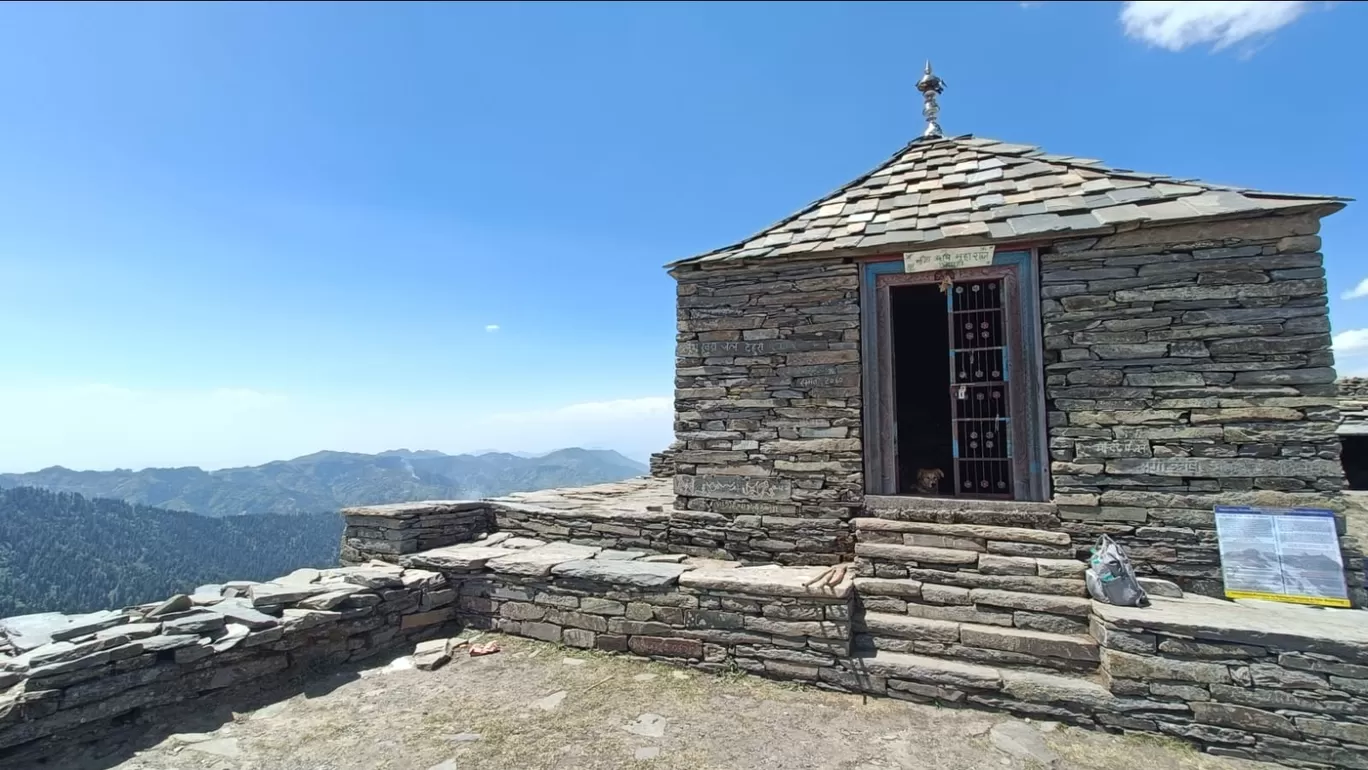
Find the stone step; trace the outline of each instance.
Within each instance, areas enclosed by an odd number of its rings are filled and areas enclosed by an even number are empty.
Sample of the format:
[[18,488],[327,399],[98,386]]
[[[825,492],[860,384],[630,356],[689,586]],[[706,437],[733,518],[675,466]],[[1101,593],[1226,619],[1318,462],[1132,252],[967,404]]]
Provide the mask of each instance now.
[[952,704],[984,698],[997,702],[1002,699],[1020,703],[1015,709],[1034,714],[1041,712],[1028,706],[1037,704],[1049,709],[1063,702],[1105,707],[1117,699],[1092,676],[1077,675],[1071,676],[964,662],[947,658],[872,649],[846,661],[846,665],[863,675],[886,678],[890,696]]
[[1058,557],[1073,557],[1073,550],[1070,536],[1067,532],[1019,527],[896,520],[873,517],[858,517],[852,520],[858,541],[950,548],[1008,555]]
[[[984,574],[1080,578],[1087,568],[1084,562],[1067,555],[1062,558],[1035,555],[1007,556],[980,551],[925,545],[905,545],[897,543],[869,542],[861,537],[855,544],[855,554],[871,562],[905,567],[980,572]],[[1038,549],[1048,547],[1032,545],[1027,547]]]
[[865,612],[888,613],[932,620],[976,623],[1063,634],[1087,634],[1092,601],[1081,596],[1063,596],[987,588],[973,589],[905,581],[858,577],[854,583],[859,605]]
[[1051,503],[916,497],[910,496],[866,495],[864,499],[865,516],[905,521],[934,522],[948,524],[972,524],[1043,529],[1058,529],[1060,519],[1056,506]]
[[936,547],[857,542],[855,548],[856,555],[914,566],[928,566],[941,565],[953,568],[976,569],[980,555],[978,551]]
[[877,650],[961,658],[1010,666],[1075,670],[1092,670],[1098,667],[1099,651],[1096,641],[1089,634],[1063,634],[1001,625],[943,620],[880,612],[865,612],[855,622],[855,647],[859,650]]
[[870,559],[864,556],[857,556],[855,562],[856,576],[861,579],[877,579],[882,581],[899,580],[914,584],[944,586],[967,589],[985,588],[1037,594],[1082,597],[1088,595],[1081,568],[1072,577],[1042,577],[1043,569],[1035,575],[996,574],[971,571],[952,571],[940,569],[913,567]]

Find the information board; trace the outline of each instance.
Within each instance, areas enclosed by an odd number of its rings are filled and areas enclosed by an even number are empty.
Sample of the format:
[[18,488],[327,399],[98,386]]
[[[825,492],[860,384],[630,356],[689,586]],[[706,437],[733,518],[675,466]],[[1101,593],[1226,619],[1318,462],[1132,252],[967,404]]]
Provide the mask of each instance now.
[[1218,506],[1214,508],[1226,596],[1230,598],[1251,598],[1334,607],[1350,607],[1333,511],[1317,509],[1276,509],[1245,507]]

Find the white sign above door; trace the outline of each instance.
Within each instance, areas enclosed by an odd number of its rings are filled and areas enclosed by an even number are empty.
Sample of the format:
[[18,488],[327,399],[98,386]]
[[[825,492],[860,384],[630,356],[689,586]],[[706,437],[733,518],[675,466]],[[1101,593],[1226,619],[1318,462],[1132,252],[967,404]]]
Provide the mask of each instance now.
[[990,245],[968,247],[946,248],[904,253],[904,273],[910,273],[980,267],[992,265],[995,247]]

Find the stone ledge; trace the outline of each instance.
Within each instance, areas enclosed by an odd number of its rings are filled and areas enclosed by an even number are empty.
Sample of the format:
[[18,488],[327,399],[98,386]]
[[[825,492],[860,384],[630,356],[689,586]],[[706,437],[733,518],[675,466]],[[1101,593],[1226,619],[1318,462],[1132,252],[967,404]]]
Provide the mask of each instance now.
[[1062,532],[1003,526],[964,524],[948,524],[867,517],[858,517],[852,520],[857,532],[900,532],[939,535],[988,541],[998,541],[1063,546],[1068,546],[1072,543],[1069,534]]
[[825,568],[817,567],[794,567],[760,566],[729,569],[697,569],[682,574],[678,580],[682,587],[731,591],[748,595],[803,598],[825,598],[844,599],[850,597],[853,587],[853,575],[848,575],[836,586],[820,590],[811,587],[806,584],[821,575]]
[[341,510],[343,517],[356,516],[387,518],[411,518],[427,514],[439,514],[473,512],[489,507],[487,502],[476,500],[438,500],[350,507]]
[[650,588],[668,587],[677,583],[681,575],[690,568],[684,565],[654,562],[641,562],[630,560],[606,560],[602,558],[607,552],[600,552],[597,559],[564,562],[552,567],[551,573],[557,576],[611,584]]
[[1093,615],[1119,629],[1134,633],[1162,632],[1211,641],[1259,645],[1342,656],[1351,663],[1368,664],[1368,612],[1362,610],[1324,609],[1264,602],[1249,604],[1196,597],[1181,599],[1168,599],[1154,597],[1149,608],[1120,607],[1093,601]]

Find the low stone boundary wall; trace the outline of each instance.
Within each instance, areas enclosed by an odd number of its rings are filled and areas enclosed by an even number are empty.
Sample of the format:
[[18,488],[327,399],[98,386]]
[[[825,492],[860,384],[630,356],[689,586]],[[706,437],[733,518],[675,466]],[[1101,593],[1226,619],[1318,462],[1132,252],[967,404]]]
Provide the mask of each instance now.
[[[358,555],[375,543],[388,550],[385,560],[331,570],[302,570],[269,583],[212,585],[165,602],[82,616],[42,615],[0,620],[0,765],[20,767],[72,747],[92,746],[96,753],[117,750],[186,708],[208,707],[222,694],[260,688],[263,680],[307,675],[445,632],[453,621],[571,646],[638,655],[715,672],[745,671],[837,690],[1056,719],[1090,727],[1168,734],[1192,741],[1213,753],[1309,765],[1368,770],[1368,616],[1361,611],[1157,597],[1150,608],[1119,608],[1072,598],[980,587],[943,586],[907,578],[854,578],[854,569],[832,588],[807,585],[824,572],[820,566],[750,566],[641,548],[626,551],[568,539],[628,544],[634,537],[602,528],[619,517],[493,502],[448,502],[349,510],[347,545]],[[1093,646],[1099,671],[1051,673],[981,641],[987,635],[1045,638],[1053,634],[1016,628],[1017,611],[1053,610],[1090,626],[1069,643]],[[956,530],[925,531],[926,525],[875,524],[872,531],[898,534],[902,542],[871,543],[874,547],[932,550],[953,544],[982,560],[992,542],[1015,542],[1001,524],[981,533],[951,521]],[[976,634],[975,646],[997,650],[991,658],[945,657],[957,650],[927,634],[956,624]],[[625,518],[666,536],[643,539],[654,548],[677,547],[668,538],[682,517],[650,510]],[[889,629],[911,647],[863,649],[855,630]],[[1028,559],[1037,574],[975,576],[1037,581],[1044,556],[1003,556],[1024,571]],[[918,601],[942,618],[970,611],[959,621],[916,617]],[[925,535],[962,540],[909,546]],[[475,540],[481,529],[512,528]],[[938,577],[977,574],[937,569]],[[551,543],[526,535],[563,535]],[[770,516],[768,535],[781,531]]]
[[1155,706],[1105,720],[1106,724],[1121,728],[1177,735],[1203,744],[1213,754],[1368,769],[1368,628],[1356,610],[1315,611],[1274,606],[1259,609],[1217,601],[1159,602],[1160,612],[1094,604],[1093,634],[1102,646],[1102,670],[1112,693],[1123,698],[1155,700]]
[[381,564],[331,570],[302,570],[272,583],[232,583],[129,609],[75,616],[48,613],[0,620],[0,767],[20,767],[57,752],[90,743],[111,751],[177,712],[214,701],[234,687],[259,687],[264,678],[279,681],[371,656],[435,632],[456,616],[456,593],[439,573]]
[[681,556],[654,561],[634,559],[642,554],[605,551],[589,546],[561,544],[528,547],[518,539],[495,537],[486,545],[465,546],[413,557],[412,562],[442,570],[453,586],[458,586],[460,613],[469,625],[584,648],[630,653],[718,672],[731,668],[808,681],[835,681],[837,660],[850,655],[851,580],[819,592],[804,585],[821,573],[821,568],[737,567],[699,568],[677,564]]
[[495,530],[490,505],[483,501],[425,501],[421,502],[347,508],[342,511],[345,525],[340,555],[341,564],[359,564],[371,559],[392,559],[397,556],[475,540]]
[[842,520],[765,516],[727,516],[713,513],[662,509],[613,511],[567,510],[499,501],[437,501],[344,509],[343,564],[358,564],[370,559],[392,560],[403,555],[473,541],[493,531],[599,547],[739,560],[750,563],[776,563],[794,565],[831,565],[853,550],[853,536],[848,522]]

